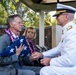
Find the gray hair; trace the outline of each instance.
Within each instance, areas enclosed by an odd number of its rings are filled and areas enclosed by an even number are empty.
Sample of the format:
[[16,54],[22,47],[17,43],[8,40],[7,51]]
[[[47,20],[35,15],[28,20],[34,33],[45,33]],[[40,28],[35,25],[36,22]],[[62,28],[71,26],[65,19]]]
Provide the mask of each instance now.
[[70,13],[68,13],[69,16],[68,20],[71,21],[74,19],[74,14]]
[[13,22],[15,17],[20,17],[22,19],[20,16],[21,15],[15,14],[13,15],[8,16],[7,21],[7,25],[9,29],[10,27],[10,22]]
[[69,17],[68,18],[69,21],[73,21],[74,17],[74,14],[72,13],[62,13],[64,14],[68,14]]

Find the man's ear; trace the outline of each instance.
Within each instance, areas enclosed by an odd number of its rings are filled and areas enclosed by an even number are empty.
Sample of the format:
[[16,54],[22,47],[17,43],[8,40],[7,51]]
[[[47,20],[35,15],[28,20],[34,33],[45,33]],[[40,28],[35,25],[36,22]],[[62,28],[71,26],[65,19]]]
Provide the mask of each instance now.
[[10,22],[10,26],[13,27],[14,23],[15,22]]

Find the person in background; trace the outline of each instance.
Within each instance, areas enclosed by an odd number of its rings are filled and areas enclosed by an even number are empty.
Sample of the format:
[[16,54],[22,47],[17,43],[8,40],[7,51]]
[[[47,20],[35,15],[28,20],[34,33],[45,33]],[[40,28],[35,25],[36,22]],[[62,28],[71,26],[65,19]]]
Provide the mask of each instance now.
[[[19,34],[22,31],[22,26],[23,26],[22,20],[21,17],[17,14],[16,15],[10,15],[10,16],[8,16],[8,18],[7,18],[7,25],[8,25],[8,28],[7,29],[5,29],[5,34],[4,34],[0,37],[0,54],[4,50],[7,49],[8,46],[11,45],[17,39],[19,38]],[[18,69],[18,75],[35,75],[35,72],[31,70],[23,69],[18,63],[14,63],[16,69]],[[19,47],[15,46],[16,52],[15,52],[16,53],[10,56],[9,57],[8,56],[4,57],[7,60],[7,57],[8,57],[9,60],[13,61],[14,59],[17,59],[18,60],[18,57],[19,57],[20,53],[22,52],[23,49],[24,49],[24,45],[21,44],[21,43]],[[4,66],[4,68],[9,68],[9,70],[11,69],[11,66],[9,65]],[[10,50],[13,51],[13,50]],[[3,69],[3,66],[2,69]],[[13,59],[13,58],[15,58]]]
[[35,28],[31,27],[27,27],[24,32],[23,35],[24,36],[26,37],[27,42],[29,46],[30,52],[31,54],[36,51],[36,47],[34,42],[33,42],[36,37],[36,32]]
[[56,17],[57,23],[58,25],[62,26],[62,32],[63,30],[62,35],[62,36],[61,40],[58,45],[57,47],[56,45],[56,47],[45,52],[40,53],[38,52],[34,52],[32,55],[32,57],[34,60],[39,58],[42,57],[44,58],[40,61],[41,63],[41,64],[45,65],[40,71],[40,75],[76,75],[76,24],[73,22],[74,16],[76,9],[73,7],[66,5],[62,5],[64,4],[57,3],[57,7],[56,14],[54,16]]
[[36,37],[36,32],[35,28],[31,27],[27,27],[24,32],[23,35],[24,37],[25,35],[26,39],[29,49],[28,48],[29,52],[29,56],[25,56],[21,58],[23,59],[21,60],[24,65],[33,66],[41,66],[39,62],[39,60],[33,60],[31,56],[31,54],[35,52],[36,50],[36,46],[34,42],[33,42]]

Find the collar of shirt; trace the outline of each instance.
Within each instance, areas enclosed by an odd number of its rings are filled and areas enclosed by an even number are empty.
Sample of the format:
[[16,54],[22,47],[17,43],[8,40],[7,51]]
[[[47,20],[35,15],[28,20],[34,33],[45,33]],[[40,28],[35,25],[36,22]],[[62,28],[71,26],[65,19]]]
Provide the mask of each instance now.
[[14,34],[11,30],[12,36],[15,38],[13,39],[19,38],[19,36]]

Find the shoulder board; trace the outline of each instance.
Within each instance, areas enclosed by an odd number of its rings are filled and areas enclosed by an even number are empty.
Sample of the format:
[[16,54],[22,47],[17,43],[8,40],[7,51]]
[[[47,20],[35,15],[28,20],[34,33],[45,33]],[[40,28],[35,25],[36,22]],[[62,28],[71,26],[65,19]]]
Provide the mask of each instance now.
[[67,31],[73,28],[72,27],[71,25],[66,28],[67,30]]

